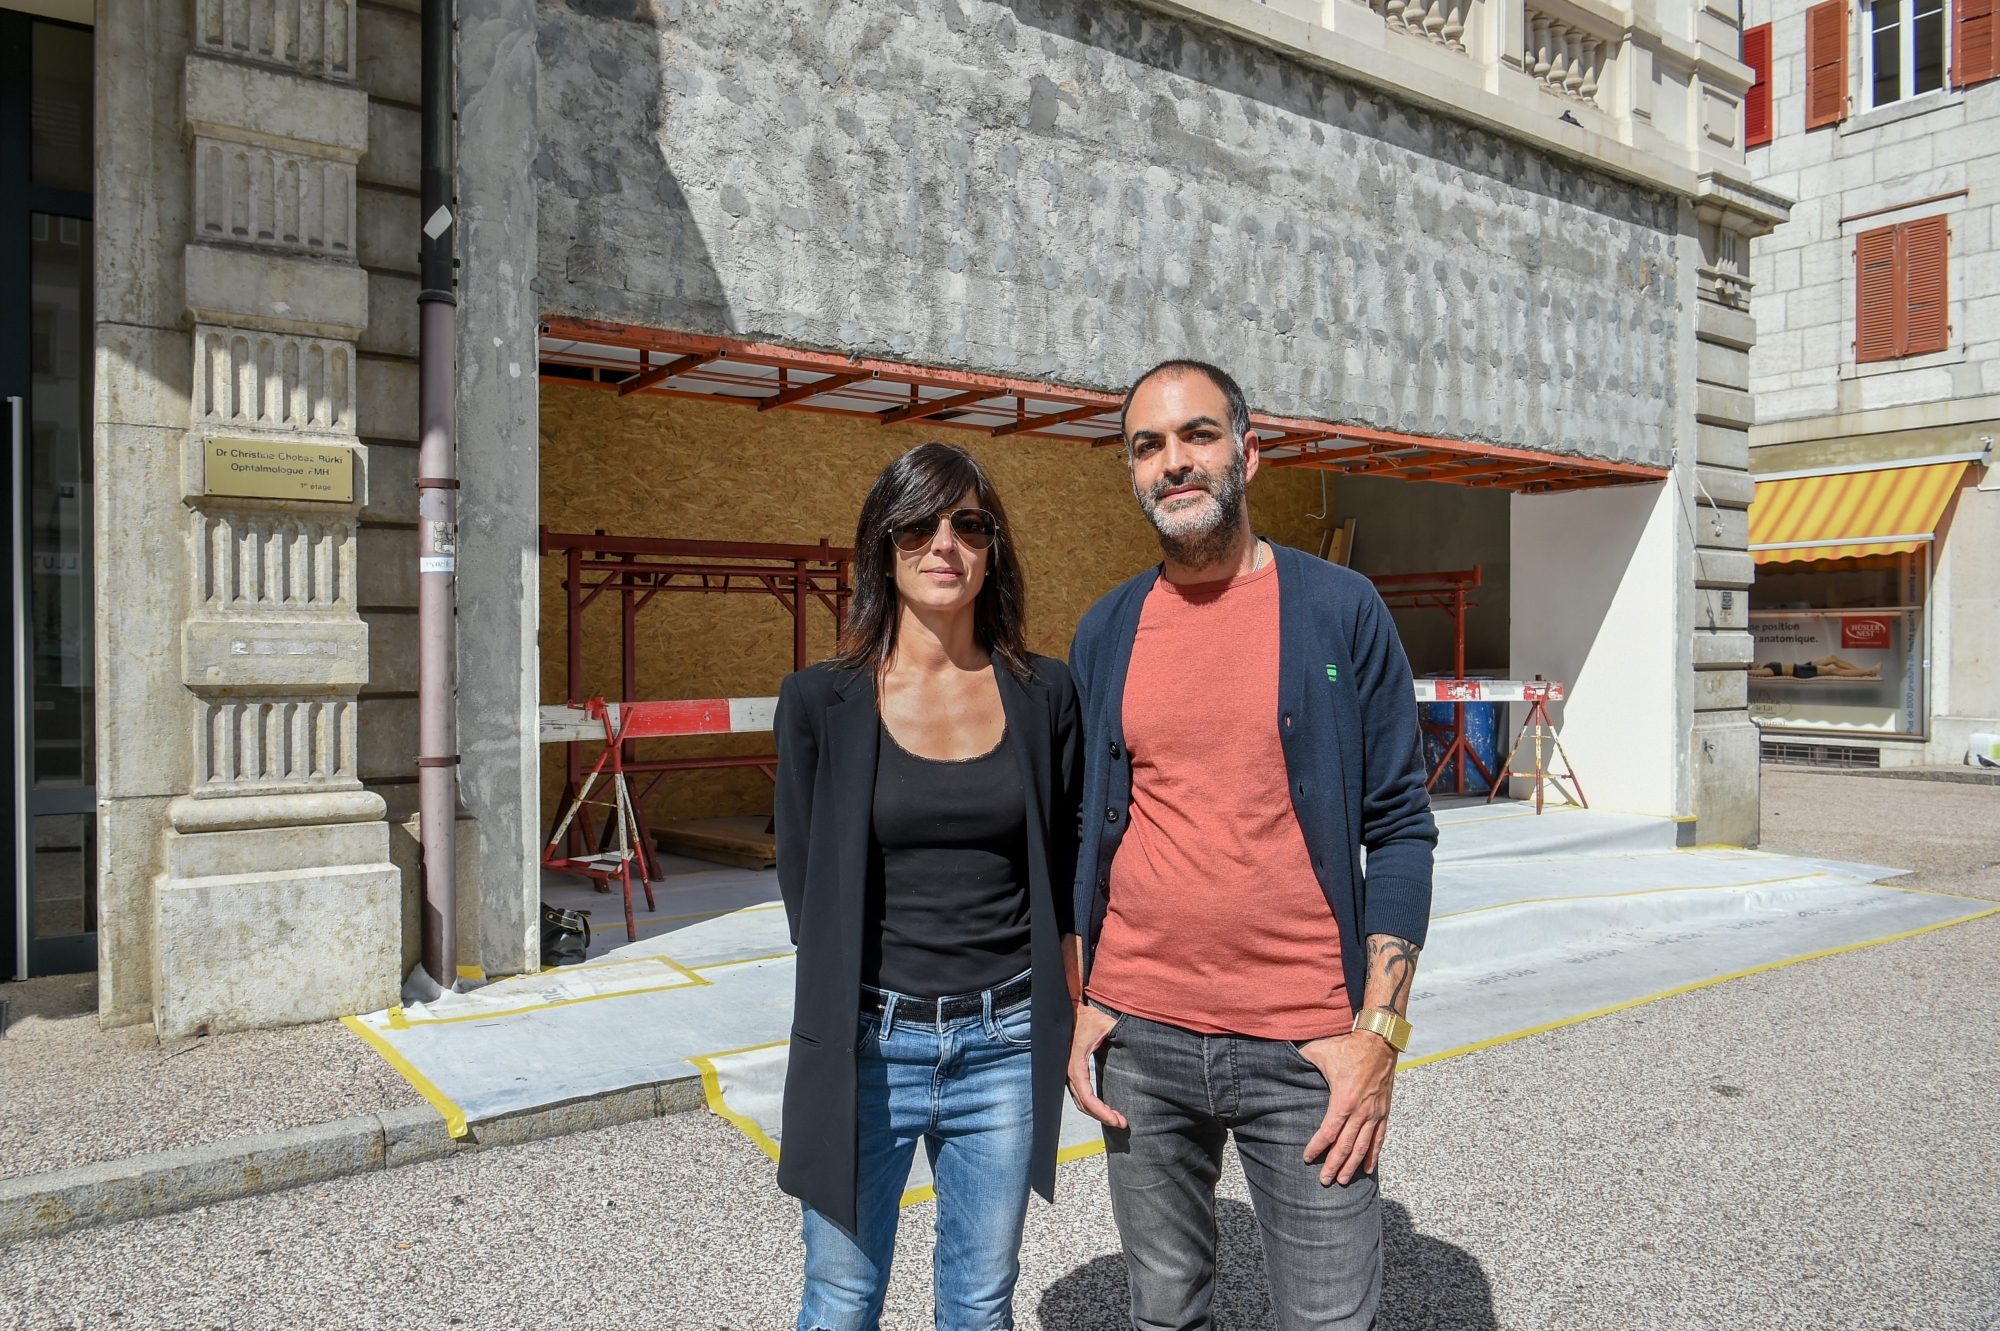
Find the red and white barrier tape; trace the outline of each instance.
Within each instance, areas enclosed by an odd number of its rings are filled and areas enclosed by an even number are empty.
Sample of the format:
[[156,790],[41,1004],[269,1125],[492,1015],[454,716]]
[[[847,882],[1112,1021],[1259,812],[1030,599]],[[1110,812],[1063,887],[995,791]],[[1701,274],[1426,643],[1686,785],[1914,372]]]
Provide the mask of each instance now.
[[1476,679],[1417,679],[1415,683],[1416,700],[1421,703],[1550,701],[1563,701],[1565,685],[1552,681],[1507,681]]
[[[626,739],[772,731],[777,697],[756,697],[633,703],[628,714],[623,703],[607,702],[604,709]],[[582,706],[545,705],[540,708],[540,738],[542,743],[601,742],[606,738],[603,722],[589,716]]]
[[[606,702],[606,713],[627,738],[644,738],[772,731],[776,702],[775,696],[633,703],[629,716],[621,703]],[[1420,679],[1413,682],[1418,703],[1563,701],[1565,685],[1552,681]],[[605,739],[604,723],[589,716],[583,707],[545,705],[540,708],[540,738],[542,743],[601,742]]]

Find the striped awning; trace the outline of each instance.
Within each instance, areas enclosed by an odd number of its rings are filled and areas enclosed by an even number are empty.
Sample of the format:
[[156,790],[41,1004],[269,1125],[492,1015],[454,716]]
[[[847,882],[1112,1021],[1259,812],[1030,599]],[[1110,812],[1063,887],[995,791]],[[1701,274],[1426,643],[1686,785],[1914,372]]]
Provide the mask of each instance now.
[[1934,540],[1937,527],[1969,464],[1958,461],[1757,481],[1749,517],[1751,550],[1759,564],[1827,561],[1911,552]]

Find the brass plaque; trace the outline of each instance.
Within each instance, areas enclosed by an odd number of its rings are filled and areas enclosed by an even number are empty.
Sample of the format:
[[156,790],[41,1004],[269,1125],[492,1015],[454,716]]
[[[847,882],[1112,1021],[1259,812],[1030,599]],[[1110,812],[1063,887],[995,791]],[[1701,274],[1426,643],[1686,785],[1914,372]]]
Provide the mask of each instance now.
[[340,445],[299,442],[276,442],[210,438],[204,445],[204,493],[210,495],[349,503],[354,499],[354,450]]

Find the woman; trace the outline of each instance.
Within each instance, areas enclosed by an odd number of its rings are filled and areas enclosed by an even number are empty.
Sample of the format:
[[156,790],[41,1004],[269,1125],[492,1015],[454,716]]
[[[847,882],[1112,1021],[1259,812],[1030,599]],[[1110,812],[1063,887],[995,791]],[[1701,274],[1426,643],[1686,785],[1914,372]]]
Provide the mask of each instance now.
[[1008,1328],[1029,1186],[1051,1199],[1071,1014],[1058,940],[1070,925],[1082,764],[1077,699],[1065,664],[1026,651],[1022,568],[1000,499],[980,464],[958,447],[926,442],[890,464],[873,485],[857,522],[854,601],[834,658],[785,679],[777,709],[776,867],[798,954],[795,1015],[784,1100],[779,1185],[805,1203],[806,1269],[800,1331],[873,1331],[882,1306],[904,1188],[919,1139],[936,1177],[935,1305],[939,1331]]

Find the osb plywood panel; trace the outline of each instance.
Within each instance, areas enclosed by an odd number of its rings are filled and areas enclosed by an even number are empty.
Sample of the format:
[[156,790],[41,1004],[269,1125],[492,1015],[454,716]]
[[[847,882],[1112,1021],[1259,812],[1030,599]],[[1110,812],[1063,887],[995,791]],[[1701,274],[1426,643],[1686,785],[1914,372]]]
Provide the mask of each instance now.
[[[1080,615],[1109,588],[1159,559],[1154,533],[1137,510],[1121,450],[1039,439],[994,439],[975,432],[921,425],[887,426],[798,411],[770,412],[654,396],[621,399],[604,391],[545,383],[542,394],[542,520],[550,530],[715,540],[850,544],[861,503],[881,468],[912,446],[933,438],[965,446],[986,465],[1008,509],[1027,578],[1029,642],[1035,651],[1064,658]],[[638,615],[638,697],[660,699],[774,694],[791,665],[791,616],[770,596],[673,593],[657,597]],[[712,817],[769,811],[771,783],[755,768],[671,775],[646,811],[654,819]],[[1252,517],[1260,533],[1279,541],[1316,550],[1322,523],[1307,518],[1321,500],[1316,476],[1267,470],[1251,486]],[[557,703],[568,697],[562,557],[543,559],[542,608],[543,700]],[[586,610],[582,694],[619,695],[619,611],[608,597]],[[769,753],[768,735],[662,741],[661,754]],[[545,825],[551,820],[562,785],[562,748],[547,746],[544,767]],[[811,612],[808,660],[822,659],[833,648],[832,616],[816,606]]]

